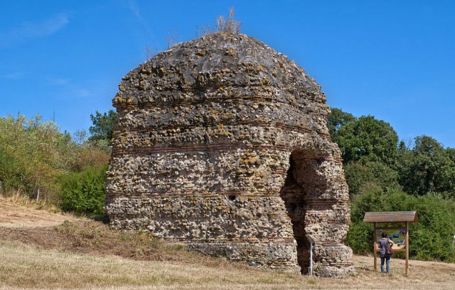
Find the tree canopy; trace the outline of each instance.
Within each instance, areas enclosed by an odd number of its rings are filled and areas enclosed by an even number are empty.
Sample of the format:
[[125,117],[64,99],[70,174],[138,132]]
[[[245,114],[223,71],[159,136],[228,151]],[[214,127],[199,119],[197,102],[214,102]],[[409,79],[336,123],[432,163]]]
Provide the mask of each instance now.
[[350,121],[349,121],[340,127],[337,132],[335,141],[337,142],[341,150],[345,164],[350,162],[359,160],[366,157],[374,161],[379,161],[391,165],[393,165],[397,157],[398,137],[394,129],[387,123],[383,121],[375,119],[373,116],[363,116]]
[[327,120],[329,132],[333,140],[336,141],[337,139],[337,135],[340,128],[345,125],[349,122],[353,121],[356,119],[352,114],[344,112],[340,109],[336,108],[332,108]]
[[436,140],[428,136],[420,136],[415,138],[415,147],[404,152],[400,159],[400,181],[405,191],[412,194],[419,195],[424,195],[431,192],[438,192],[447,193],[455,198],[455,163],[453,157],[453,148],[446,149]]
[[102,144],[106,144],[110,145],[111,143],[113,128],[115,124],[117,117],[117,113],[113,110],[109,110],[108,112],[102,113],[96,111],[96,113],[90,115],[91,120],[92,124],[89,129],[90,135],[89,140],[93,142],[101,142]]

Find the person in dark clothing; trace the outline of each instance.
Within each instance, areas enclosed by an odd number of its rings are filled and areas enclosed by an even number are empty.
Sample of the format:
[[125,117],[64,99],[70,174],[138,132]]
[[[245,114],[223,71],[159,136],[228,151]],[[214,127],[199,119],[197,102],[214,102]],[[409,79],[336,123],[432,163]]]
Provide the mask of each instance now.
[[385,232],[383,232],[381,236],[382,236],[378,243],[379,245],[379,250],[381,261],[381,272],[384,272],[384,264],[386,264],[386,272],[389,273],[390,267],[390,260],[392,253],[392,248],[393,242],[390,240]]

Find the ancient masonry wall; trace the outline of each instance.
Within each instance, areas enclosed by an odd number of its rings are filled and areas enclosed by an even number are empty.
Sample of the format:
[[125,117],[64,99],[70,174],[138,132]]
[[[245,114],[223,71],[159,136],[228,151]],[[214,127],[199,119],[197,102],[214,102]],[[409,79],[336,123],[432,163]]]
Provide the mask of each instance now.
[[216,33],[191,42],[180,44],[160,54],[131,72],[123,79],[113,103],[119,113],[118,123],[114,131],[113,150],[108,177],[107,211],[113,227],[127,229],[148,229],[158,237],[187,243],[190,249],[212,255],[223,256],[258,266],[307,272],[309,263],[309,239],[314,240],[313,259],[315,273],[324,276],[339,276],[352,272],[351,250],[344,245],[349,221],[348,191],[343,172],[339,149],[330,140],[326,124],[328,109],[319,87],[304,71],[286,58],[258,41],[244,35]]

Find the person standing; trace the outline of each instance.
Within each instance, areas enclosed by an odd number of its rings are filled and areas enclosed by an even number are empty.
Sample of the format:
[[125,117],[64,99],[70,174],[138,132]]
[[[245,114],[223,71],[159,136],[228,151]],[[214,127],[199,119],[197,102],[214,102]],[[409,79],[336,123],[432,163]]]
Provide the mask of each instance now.
[[390,269],[390,260],[392,253],[392,251],[393,241],[388,238],[387,233],[383,232],[381,235],[381,239],[379,241],[379,249],[381,261],[381,272],[384,272],[384,264],[386,264],[386,273],[389,273]]

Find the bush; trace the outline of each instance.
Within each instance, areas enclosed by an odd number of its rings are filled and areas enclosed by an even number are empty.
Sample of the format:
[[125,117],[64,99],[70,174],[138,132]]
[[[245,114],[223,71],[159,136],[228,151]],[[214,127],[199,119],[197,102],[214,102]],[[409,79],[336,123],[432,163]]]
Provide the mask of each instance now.
[[73,156],[72,152],[74,147],[68,134],[59,132],[55,124],[48,122],[43,122],[39,116],[32,119],[28,119],[21,115],[16,118],[10,117],[0,117],[0,181],[4,193],[12,192],[23,193],[30,197],[34,198],[39,196],[47,200],[54,200],[57,191],[56,182],[56,178],[66,170],[68,165],[72,160]]
[[366,254],[371,252],[372,245],[371,238],[372,240],[373,231],[370,225],[363,223],[356,222],[351,225],[348,233],[347,240],[348,243],[355,253],[360,254]]
[[231,7],[228,18],[224,18],[223,16],[219,16],[217,20],[217,28],[219,32],[222,32],[236,34],[240,33],[240,22],[234,19],[234,9],[235,8]]
[[61,198],[60,207],[65,211],[70,211],[79,214],[86,214],[91,216],[104,215],[105,191],[105,183],[107,166],[103,166],[97,168],[91,167],[87,168],[80,172],[70,173],[61,177],[60,182],[61,186],[60,197]]
[[359,161],[355,161],[351,162],[344,167],[345,170],[346,180],[349,186],[350,195],[353,196],[360,194],[365,188],[371,187],[370,184],[375,184],[381,187],[384,191],[396,189],[400,189],[400,186],[398,182],[398,173],[382,162],[370,161],[364,158]]
[[71,164],[70,171],[74,171],[79,172],[85,169],[90,167],[99,168],[108,164],[110,156],[110,152],[104,148],[101,148],[96,145],[94,145],[88,142],[78,146],[74,153],[76,157],[73,163]]

